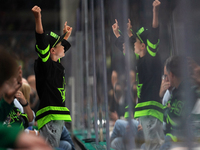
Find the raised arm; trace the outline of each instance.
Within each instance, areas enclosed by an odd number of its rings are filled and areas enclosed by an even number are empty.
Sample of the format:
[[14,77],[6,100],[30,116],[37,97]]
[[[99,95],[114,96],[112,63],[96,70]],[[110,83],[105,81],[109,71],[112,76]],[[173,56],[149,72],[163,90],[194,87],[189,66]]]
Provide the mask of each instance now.
[[152,5],[153,5],[153,17],[152,24],[152,28],[157,28],[159,24],[158,16],[159,12],[159,8],[161,3],[159,0],[155,0]]
[[41,17],[41,8],[37,6],[34,6],[32,9],[33,14],[35,19],[35,29],[38,34],[42,34],[44,32],[43,29]]
[[132,27],[130,19],[128,19],[127,28],[127,32],[129,37],[132,37],[133,36],[132,31]]
[[116,37],[116,38],[120,37],[120,34],[118,30],[119,28],[117,19],[115,19],[115,22],[112,26],[113,32]]
[[67,33],[64,38],[66,41],[70,36],[72,31],[72,27],[71,27],[67,25],[67,20],[64,25],[63,32],[63,34],[67,32]]

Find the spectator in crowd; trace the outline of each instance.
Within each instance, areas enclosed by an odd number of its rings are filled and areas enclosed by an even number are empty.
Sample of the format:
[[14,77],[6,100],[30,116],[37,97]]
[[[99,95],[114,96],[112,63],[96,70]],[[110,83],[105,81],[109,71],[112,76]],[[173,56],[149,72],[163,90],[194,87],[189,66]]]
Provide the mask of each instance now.
[[[117,71],[113,70],[111,76],[111,88],[108,93],[109,99],[109,111],[111,107],[112,107],[114,99],[114,90],[115,84],[116,84],[118,79],[118,75]],[[116,120],[113,113],[111,111],[110,113],[110,119],[114,121]]]
[[[167,59],[165,63],[165,67],[170,84],[170,86],[175,87],[173,88],[171,96],[169,100],[166,104],[164,111],[164,119],[166,123],[166,127],[165,142],[160,148],[160,150],[166,150],[170,149],[173,142],[182,141],[187,134],[187,130],[190,131],[191,129],[186,128],[188,123],[191,123],[190,116],[197,99],[195,92],[195,91],[192,87],[192,85],[185,74],[188,72],[184,72],[183,69],[184,59],[180,56],[172,56]],[[189,97],[189,102],[188,100]]]
[[[124,111],[124,119],[117,119],[114,125],[114,128],[110,138],[111,146],[111,148],[113,148],[117,150],[126,149],[130,149],[131,147],[129,146],[133,146],[132,148],[140,147],[142,142],[144,141],[143,138],[142,127],[139,123],[139,121],[133,118],[132,120],[132,125],[131,131],[127,120],[128,116],[127,102],[126,102],[123,109]],[[137,90],[135,84],[135,72],[131,70],[130,73],[131,88],[131,92],[130,97],[133,102],[133,109],[136,105],[137,101]],[[132,132],[131,137],[130,139],[127,138],[128,132]],[[126,89],[126,87],[125,87],[121,89]],[[136,141],[137,143],[134,142]],[[124,94],[126,94],[125,92]],[[133,117],[133,115],[131,116]],[[134,115],[134,112],[133,113]]]
[[[159,0],[155,0],[153,3],[153,13],[152,28],[148,29],[143,27],[138,30],[135,34],[131,32],[132,28],[131,22],[129,19],[127,31],[130,38],[130,43],[134,42],[134,52],[136,53],[137,63],[137,74],[136,78],[137,86],[137,92],[138,102],[135,108],[135,112],[134,117],[140,120],[142,126],[145,139],[145,149],[150,150],[155,149],[153,150],[159,149],[163,140],[164,140],[163,126],[162,121],[163,123],[163,106],[160,101],[159,93],[161,80],[161,62],[158,51],[159,39],[159,22],[158,18],[160,2]],[[117,19],[116,22],[112,27],[114,33],[117,38],[116,42],[115,42],[118,47],[123,51],[123,42],[124,42],[123,38],[120,34]],[[136,34],[136,38],[135,37]]]
[[64,121],[70,122],[71,118],[69,110],[65,106],[65,84],[66,86],[65,77],[65,72],[64,68],[60,62],[60,59],[65,56],[65,52],[69,49],[71,45],[67,40],[71,34],[72,28],[67,25],[67,22],[65,22],[63,31],[64,35],[60,36],[55,33],[51,31],[50,33],[46,34],[43,29],[42,21],[41,17],[41,8],[37,6],[33,6],[32,10],[35,20],[36,47],[35,47],[39,57],[35,60],[34,67],[35,74],[36,78],[36,87],[40,102],[39,108],[36,114],[36,119],[40,133],[53,147],[59,147],[60,140],[64,125]]
[[[3,50],[0,50],[1,55],[0,56],[0,97],[2,97],[0,101],[0,122],[4,121],[11,110],[13,109],[14,105],[13,101],[16,93],[18,91],[22,84],[22,72],[21,67],[22,66],[18,67],[16,60]],[[38,149],[53,150],[50,146],[46,144],[45,140],[39,137],[29,135],[23,132],[21,132],[21,130],[18,126],[14,126],[9,128],[5,126],[0,125],[0,135],[1,133],[0,142],[0,148],[7,149],[7,148],[26,149]]]
[[[124,76],[122,74],[119,78],[119,79],[116,78],[112,83],[114,87],[113,88],[113,99],[111,99],[110,107],[109,112],[110,110],[110,119],[114,121],[114,122],[119,119],[121,118],[122,120],[124,117],[124,115],[126,111],[126,108],[125,108],[128,104],[126,96],[126,91],[127,89],[126,84],[127,84]],[[131,97],[134,105],[135,107],[137,97],[136,93],[135,78],[135,73],[132,69],[130,72],[131,90],[131,96],[135,96],[133,97]],[[113,72],[113,76],[115,76],[115,72]],[[135,93],[135,95],[134,94],[133,93]]]

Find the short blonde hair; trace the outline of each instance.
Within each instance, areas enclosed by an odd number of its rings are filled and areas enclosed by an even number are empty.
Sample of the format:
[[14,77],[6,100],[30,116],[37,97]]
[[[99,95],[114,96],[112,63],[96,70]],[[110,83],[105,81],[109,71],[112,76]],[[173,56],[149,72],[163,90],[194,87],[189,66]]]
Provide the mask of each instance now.
[[22,85],[20,89],[20,90],[23,94],[25,98],[28,102],[29,104],[30,102],[30,96],[31,88],[29,84],[27,83],[22,83]]

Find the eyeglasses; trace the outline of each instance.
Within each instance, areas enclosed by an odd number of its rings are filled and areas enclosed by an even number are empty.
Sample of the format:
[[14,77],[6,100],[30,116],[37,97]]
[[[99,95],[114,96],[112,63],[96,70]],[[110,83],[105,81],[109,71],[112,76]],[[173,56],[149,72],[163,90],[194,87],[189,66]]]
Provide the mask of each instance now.
[[162,78],[163,80],[167,78],[167,75],[163,74],[165,75],[162,75]]

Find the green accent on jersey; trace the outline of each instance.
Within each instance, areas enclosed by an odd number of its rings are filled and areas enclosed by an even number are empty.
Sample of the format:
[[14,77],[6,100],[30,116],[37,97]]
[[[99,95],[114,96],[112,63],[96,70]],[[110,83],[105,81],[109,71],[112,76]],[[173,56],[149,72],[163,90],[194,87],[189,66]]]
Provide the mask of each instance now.
[[60,57],[58,60],[59,64],[61,60],[60,61]]
[[141,91],[143,84],[137,84],[137,94],[138,98],[142,98],[140,97],[141,95]]
[[128,118],[129,116],[129,112],[125,112],[124,117],[124,118]]
[[139,54],[137,54],[135,53],[136,58],[138,61],[139,57]]
[[163,109],[163,105],[161,103],[154,101],[148,101],[146,102],[138,103],[135,108],[143,107],[146,106],[153,105],[158,107],[162,109]]
[[66,107],[52,106],[49,106],[45,107],[41,109],[38,111],[37,110],[36,116],[41,115],[43,113],[51,110],[56,111],[68,111],[70,110]]
[[160,39],[157,40],[159,41],[155,44],[151,43],[147,38],[147,45],[153,49],[156,49],[160,41]]
[[149,48],[149,46],[147,46],[147,50],[150,55],[154,57],[156,56],[157,50],[156,52],[152,52]]
[[177,98],[172,105],[171,107],[171,111],[169,112],[174,112],[174,114],[177,114],[175,115],[180,116],[182,112],[182,110],[184,103],[182,101],[178,101]]
[[137,90],[137,97],[140,98],[141,92],[141,91],[143,84],[139,84],[139,79],[138,75],[139,73],[136,74]]
[[[129,116],[129,112],[127,110],[124,115],[124,118],[128,118]],[[128,109],[129,106],[126,106],[125,109]]]
[[70,115],[62,114],[51,114],[47,115],[44,117],[38,120],[37,121],[38,125],[38,129],[39,129],[49,122],[53,120],[63,120],[67,122],[71,122],[71,116]]
[[166,120],[169,125],[170,122],[171,125],[176,126],[177,124],[170,118],[168,114],[167,113],[167,117]]
[[[150,55],[154,57],[155,57],[158,50],[158,48],[156,52],[151,51],[150,49],[151,48],[154,49],[156,49],[160,41],[158,38],[158,42],[155,44],[151,43],[147,38],[147,50]],[[150,48],[149,48],[149,47],[150,47]]]
[[49,54],[44,58],[41,57],[39,53],[38,52],[38,56],[43,60],[41,61],[45,62],[49,59],[50,55],[50,51]]
[[63,87],[62,88],[58,88],[59,92],[60,91],[62,99],[63,99],[63,103],[65,100],[65,92],[66,94],[65,85],[66,85],[65,81],[65,77],[63,75]]
[[134,118],[138,118],[144,116],[152,116],[159,119],[162,123],[163,121],[163,113],[161,113],[161,112],[154,109],[148,109],[144,110],[136,111],[135,112]]
[[50,45],[49,43],[47,47],[47,48],[43,50],[42,50],[38,48],[38,45],[36,45],[36,48],[40,54],[45,55],[48,51],[49,53]]
[[166,136],[170,136],[173,141],[176,142],[177,142],[177,137],[172,135],[171,133],[167,133]]
[[[20,123],[19,127],[24,130],[25,126],[24,127],[24,122],[21,122],[20,117],[19,119],[19,115],[22,116],[27,119],[27,123],[29,120],[27,114],[23,113],[17,108],[15,112],[14,108],[9,114],[10,122],[9,121],[8,125],[12,125],[11,126],[16,123]],[[25,119],[24,121],[26,121]]]

